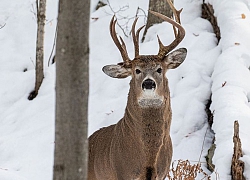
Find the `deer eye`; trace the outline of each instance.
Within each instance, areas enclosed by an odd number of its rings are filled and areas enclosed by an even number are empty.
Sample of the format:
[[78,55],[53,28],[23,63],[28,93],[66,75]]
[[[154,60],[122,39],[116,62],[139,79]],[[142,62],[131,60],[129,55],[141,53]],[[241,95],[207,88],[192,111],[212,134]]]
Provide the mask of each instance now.
[[158,68],[157,71],[158,73],[162,73],[162,68]]
[[135,70],[136,74],[140,74],[142,72],[138,69]]

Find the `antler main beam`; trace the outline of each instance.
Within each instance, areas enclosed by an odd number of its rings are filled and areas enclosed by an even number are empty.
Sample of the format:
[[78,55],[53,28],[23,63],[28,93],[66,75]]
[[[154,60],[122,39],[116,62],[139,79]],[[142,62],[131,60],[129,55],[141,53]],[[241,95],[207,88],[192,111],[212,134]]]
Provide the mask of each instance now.
[[[125,65],[129,65],[131,60],[130,59],[127,52],[126,46],[122,38],[120,36],[120,41],[119,40],[116,34],[115,27],[115,26],[117,22],[117,20],[115,20],[115,16],[113,16],[110,23],[110,33],[113,40],[115,44],[119,50],[120,52]],[[120,42],[121,41],[121,44]]]

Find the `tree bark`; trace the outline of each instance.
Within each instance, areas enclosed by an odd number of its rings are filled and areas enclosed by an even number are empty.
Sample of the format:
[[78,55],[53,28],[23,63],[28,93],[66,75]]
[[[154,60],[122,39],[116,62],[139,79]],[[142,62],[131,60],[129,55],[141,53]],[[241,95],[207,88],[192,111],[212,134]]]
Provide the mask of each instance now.
[[[150,0],[149,3],[149,10],[151,10],[157,12],[158,12],[169,17],[172,17],[173,12],[166,0]],[[147,31],[152,25],[163,22],[164,21],[160,18],[159,18],[148,12],[148,16],[146,26],[143,35],[142,42],[144,41]],[[173,0],[172,1],[173,3]]]
[[239,135],[239,125],[238,121],[235,121],[234,124],[234,134],[233,139],[234,147],[234,151],[232,159],[231,168],[232,180],[245,180],[245,178],[243,174],[244,172],[244,167],[245,165],[244,162],[239,158],[243,157],[242,149],[241,145],[241,141]]
[[38,94],[38,92],[42,83],[44,76],[43,68],[44,54],[44,30],[46,14],[46,0],[40,0],[39,2],[39,6],[37,6],[37,25],[38,23],[37,32],[36,53],[36,75],[35,88],[33,92],[31,92],[28,98],[30,100],[34,99]]
[[87,122],[88,102],[89,79],[88,74],[89,44],[89,21],[90,1],[74,0],[60,0],[59,5],[58,30],[56,53],[56,112],[55,145],[54,172],[53,180],[87,180],[87,175],[88,147],[87,132],[88,120]]
[[218,41],[217,44],[218,44],[221,38],[220,32],[220,28],[218,26],[217,19],[214,14],[214,10],[212,5],[210,4],[205,3],[204,0],[203,0],[202,9],[202,18],[207,19],[211,24],[213,28],[215,34]]

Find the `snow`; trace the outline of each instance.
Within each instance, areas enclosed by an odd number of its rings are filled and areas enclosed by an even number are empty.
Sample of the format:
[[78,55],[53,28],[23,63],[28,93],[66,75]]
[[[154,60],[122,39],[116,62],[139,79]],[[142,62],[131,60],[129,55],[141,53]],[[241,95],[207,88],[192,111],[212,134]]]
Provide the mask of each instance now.
[[[173,115],[171,129],[171,135],[174,149],[173,160],[187,159],[194,164],[200,161],[203,169],[215,179],[218,173],[221,180],[231,179],[230,168],[233,149],[233,125],[235,120],[239,120],[243,154],[242,159],[245,163],[245,169],[244,174],[246,179],[250,179],[250,120],[250,71],[250,54],[249,50],[250,44],[250,2],[246,0],[205,0],[213,5],[221,32],[221,39],[218,45],[212,27],[208,21],[201,18],[201,0],[175,0],[176,9],[184,8],[181,16],[182,24],[186,31],[185,38],[178,47],[184,47],[188,49],[187,58],[181,66],[174,70],[170,70],[166,74],[169,80],[171,100]],[[44,66],[45,78],[37,98],[32,101],[27,100],[29,93],[33,90],[35,78],[35,51],[36,33],[35,0],[29,0],[18,1],[13,0],[5,0],[0,2],[0,27],[5,25],[0,31],[1,64],[0,71],[0,180],[43,180],[52,179],[54,142],[55,70],[55,65],[48,66],[48,62],[52,49],[55,33],[58,1],[48,0],[47,9],[47,16],[45,40],[45,61]],[[128,34],[138,7],[146,11],[148,7],[148,2],[129,0],[120,1],[109,0],[111,6],[105,6],[96,11],[95,6],[98,0],[91,0],[90,38],[90,82],[89,105],[89,135],[100,128],[117,122],[123,115],[126,104],[130,78],[119,80],[108,77],[101,70],[104,65],[117,63],[122,61],[121,57],[109,34],[109,23],[113,13],[111,7],[120,18],[117,23],[128,26],[124,33]],[[164,44],[170,43],[174,37],[171,26],[167,22],[152,26],[149,30],[144,43],[140,44],[140,54],[156,54],[158,50],[158,44],[156,36],[159,35]],[[212,173],[206,169],[205,156],[214,138],[216,147],[213,159],[216,172]],[[134,52],[131,37],[125,37],[121,29],[116,27],[118,34],[122,36],[126,43],[129,55],[132,59]],[[211,96],[212,103],[210,109],[214,117],[211,129],[207,121],[207,116],[205,108]],[[139,11],[139,19],[136,27],[144,25],[145,21],[142,11]],[[120,8],[125,8],[121,13]]]
[[[250,58],[248,49],[250,46],[250,36],[248,32],[250,31],[250,18],[249,3],[245,3],[248,1],[230,1],[230,3],[226,3],[226,1],[211,1],[210,3],[215,4],[215,13],[218,18],[218,25],[220,26],[222,38],[219,46],[221,49],[221,54],[219,55],[215,64],[214,71],[212,77],[212,102],[211,109],[214,113],[214,120],[213,129],[216,135],[216,148],[214,158],[214,162],[218,172],[219,172],[222,179],[230,178],[230,161],[233,151],[233,145],[231,137],[233,136],[233,122],[238,119],[240,126],[240,135],[242,143],[243,155],[242,161],[244,160],[246,169],[244,173],[246,179],[250,179],[249,164],[249,150],[248,152],[250,134],[249,129],[249,120],[250,116],[248,95],[250,90],[249,81],[250,74],[249,69]],[[242,18],[242,14],[244,14],[246,18]],[[222,7],[226,11],[221,11]],[[225,149],[227,149],[227,153],[225,153]]]

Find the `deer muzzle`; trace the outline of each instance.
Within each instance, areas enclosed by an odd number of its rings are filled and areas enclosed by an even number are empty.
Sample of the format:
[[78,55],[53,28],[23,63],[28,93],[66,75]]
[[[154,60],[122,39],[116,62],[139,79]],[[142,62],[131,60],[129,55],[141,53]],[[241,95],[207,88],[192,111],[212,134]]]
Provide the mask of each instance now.
[[154,90],[156,87],[156,83],[151,79],[147,79],[143,81],[142,85],[142,89],[145,90]]
[[138,102],[140,106],[145,108],[150,107],[160,107],[162,105],[163,101],[163,97],[158,94],[156,89],[157,87],[155,80],[154,80],[150,78],[146,78],[142,83],[141,87],[142,89],[142,91],[140,97],[138,98]]

